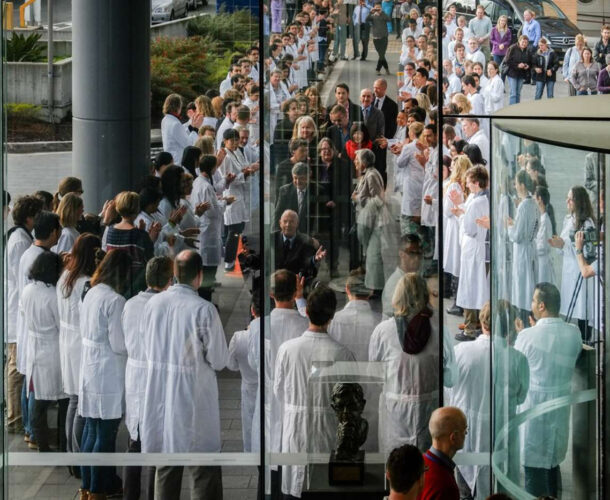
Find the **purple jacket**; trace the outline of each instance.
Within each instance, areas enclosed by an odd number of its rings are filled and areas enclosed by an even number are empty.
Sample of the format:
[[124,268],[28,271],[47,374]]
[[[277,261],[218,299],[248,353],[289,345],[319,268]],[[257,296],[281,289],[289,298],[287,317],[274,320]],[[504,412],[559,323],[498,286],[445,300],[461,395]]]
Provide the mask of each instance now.
[[598,92],[602,94],[610,94],[610,76],[607,67],[600,71],[598,76],[597,87]]
[[[502,37],[495,26],[491,32],[490,36],[490,40],[492,47],[492,55],[504,56],[506,53],[511,43],[512,39],[512,35],[508,27]],[[500,50],[499,45],[504,43],[504,48]]]

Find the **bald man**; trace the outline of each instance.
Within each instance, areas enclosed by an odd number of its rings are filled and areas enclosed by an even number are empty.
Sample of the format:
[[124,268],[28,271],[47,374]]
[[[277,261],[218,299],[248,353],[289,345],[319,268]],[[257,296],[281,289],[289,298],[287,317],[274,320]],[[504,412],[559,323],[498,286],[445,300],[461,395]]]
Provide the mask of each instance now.
[[443,407],[435,410],[432,414],[429,421],[429,429],[432,439],[432,446],[424,455],[424,460],[427,468],[425,483],[420,500],[434,499],[451,500],[460,500],[460,493],[454,475],[455,464],[452,459],[458,450],[463,447],[467,429],[467,418],[459,408],[453,407]]

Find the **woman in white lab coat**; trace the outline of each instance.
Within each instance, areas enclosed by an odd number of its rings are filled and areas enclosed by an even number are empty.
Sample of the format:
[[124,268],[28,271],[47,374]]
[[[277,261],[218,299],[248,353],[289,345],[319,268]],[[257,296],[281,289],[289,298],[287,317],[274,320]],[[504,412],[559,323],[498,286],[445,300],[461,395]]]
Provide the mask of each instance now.
[[31,420],[33,432],[38,444],[39,451],[44,452],[51,451],[49,444],[49,431],[47,423],[47,410],[56,400],[59,404],[58,420],[59,436],[59,451],[65,451],[66,443],[65,433],[63,432],[68,404],[68,398],[62,389],[61,372],[59,360],[59,317],[55,287],[62,270],[62,259],[55,253],[44,251],[35,260],[29,274],[30,283],[24,288],[21,299],[28,335],[27,341],[26,386],[34,389],[34,408]]
[[80,310],[85,284],[89,281],[104,253],[101,249],[101,241],[99,237],[89,233],[85,233],[77,238],[65,270],[59,279],[56,291],[60,325],[59,330],[59,355],[63,392],[69,396],[69,403],[65,431],[67,441],[66,452],[79,452],[82,433],[84,426],[84,419],[77,414],[78,399],[78,387],[80,371],[82,343],[80,329]]
[[217,161],[214,155],[204,155],[201,159],[199,165],[200,174],[194,181],[190,199],[194,205],[206,207],[199,218],[199,253],[202,257],[204,274],[202,284],[203,298],[210,301],[218,265],[220,265],[222,258],[222,238],[223,216],[226,206],[230,204],[236,199],[230,195],[219,199],[213,186],[214,175],[217,170]]
[[549,241],[556,232],[556,225],[553,207],[550,203],[550,194],[548,189],[543,186],[537,186],[535,194],[535,200],[540,212],[539,226],[536,238],[537,266],[538,269],[537,282],[548,282],[557,285],[557,282],[553,265],[553,255]]
[[[581,186],[573,186],[567,194],[567,204],[568,214],[565,218],[560,236],[554,235],[548,243],[562,252],[563,258],[561,285],[561,306],[560,313],[564,316],[571,312],[571,317],[577,319],[580,330],[584,341],[589,340],[592,328],[587,324],[594,316],[594,280],[590,279],[583,280],[577,293],[576,288],[580,273],[574,241],[574,233],[580,230],[595,236],[596,228],[591,201],[585,188]],[[590,243],[588,243],[582,251],[593,250]],[[570,305],[574,296],[574,304],[570,312]]]
[[507,217],[508,237],[513,242],[512,261],[512,275],[511,304],[520,309],[522,318],[525,323],[530,310],[533,293],[537,278],[535,238],[538,232],[539,218],[539,212],[536,204],[531,194],[534,189],[533,181],[525,170],[519,170],[515,178],[515,187],[519,201],[515,219]]
[[429,416],[437,408],[439,399],[439,375],[437,370],[430,367],[438,367],[439,356],[437,322],[429,305],[429,293],[425,280],[416,273],[407,273],[398,282],[393,298],[394,317],[380,323],[373,332],[369,346],[369,361],[383,361],[387,363],[386,384],[379,403],[380,420],[379,425],[379,442],[383,453],[387,453],[397,446],[404,444],[414,445],[423,451],[428,449],[431,443],[428,427]]
[[84,209],[82,199],[76,193],[69,193],[62,197],[56,212],[59,216],[62,227],[62,231],[59,239],[57,245],[51,249],[58,254],[65,253],[70,253],[75,242],[79,235],[76,226],[83,214]]
[[504,107],[504,101],[505,85],[499,74],[499,65],[494,61],[489,61],[487,64],[487,69],[489,81],[485,87],[481,89],[481,93],[484,99],[486,114],[492,114],[496,111]]
[[[85,453],[96,452],[114,453],[118,429],[124,409],[125,368],[127,357],[124,335],[121,323],[121,316],[126,300],[121,294],[129,290],[131,283],[132,259],[126,252],[118,250],[110,250],[96,270],[91,280],[91,288],[86,294],[83,300],[80,318],[80,328],[82,339],[81,370],[79,382],[78,413],[87,420],[83,431],[81,451]],[[111,492],[120,486],[120,480],[111,467],[81,466],[82,492],[101,495]]]

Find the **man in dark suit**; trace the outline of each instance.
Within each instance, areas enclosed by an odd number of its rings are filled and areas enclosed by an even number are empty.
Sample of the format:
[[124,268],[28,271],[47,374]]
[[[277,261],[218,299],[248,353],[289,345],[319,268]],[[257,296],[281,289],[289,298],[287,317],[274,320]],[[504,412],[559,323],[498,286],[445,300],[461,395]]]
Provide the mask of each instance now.
[[377,139],[384,137],[385,131],[385,118],[381,111],[373,106],[374,94],[370,89],[365,88],[361,91],[360,100],[364,123],[369,133],[370,138],[373,142],[373,151],[377,160],[375,166],[382,176],[385,186],[387,183],[386,163],[379,160],[381,148],[378,145]]
[[304,163],[297,163],[292,170],[292,183],[282,186],[279,191],[276,203],[273,224],[273,230],[279,229],[279,224],[282,214],[287,210],[292,210],[297,213],[300,221],[298,231],[307,234],[316,234],[318,230],[320,221],[328,217],[328,212],[333,209],[324,201],[326,195],[324,186],[313,186],[310,182],[310,169],[308,165]]
[[350,136],[350,129],[346,111],[344,107],[340,105],[336,105],[331,108],[329,114],[330,122],[333,124],[326,129],[326,137],[330,139],[337,152],[337,156],[340,158],[347,159],[347,154],[345,150],[345,145]]
[[292,182],[292,168],[298,163],[308,163],[308,143],[303,139],[292,139],[289,143],[289,147],[290,157],[279,163],[276,170],[275,181],[275,187],[274,192],[277,200],[278,193],[281,187]]
[[279,225],[280,230],[273,232],[274,246],[274,259],[275,269],[287,269],[298,275],[300,273],[306,277],[316,277],[319,262],[326,256],[326,251],[320,245],[316,251],[313,240],[306,235],[297,231],[299,224],[299,219],[297,213],[291,210],[286,210],[281,216]]
[[343,83],[339,83],[335,88],[335,96],[336,100],[334,104],[330,105],[327,109],[327,116],[329,116],[332,109],[336,104],[343,106],[347,112],[348,128],[350,128],[353,123],[357,121],[362,121],[362,113],[360,107],[349,99],[349,88],[347,84]]
[[[373,107],[380,110],[384,117],[385,128],[384,135],[387,138],[392,139],[396,133],[397,125],[398,105],[386,94],[387,90],[387,81],[382,78],[376,80],[373,85],[374,97]],[[386,179],[385,169],[387,164],[387,150],[378,146],[375,151],[376,157],[376,167],[381,173],[385,183]]]

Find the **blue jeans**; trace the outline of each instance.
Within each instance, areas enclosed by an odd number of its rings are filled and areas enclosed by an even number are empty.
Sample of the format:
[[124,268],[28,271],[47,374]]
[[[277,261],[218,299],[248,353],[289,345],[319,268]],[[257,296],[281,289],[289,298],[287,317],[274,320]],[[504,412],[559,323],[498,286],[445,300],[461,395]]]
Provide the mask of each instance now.
[[590,94],[585,90],[586,91],[582,91],[578,90],[577,93],[577,95],[595,95],[597,94],[597,91],[593,90],[590,93]]
[[[81,453],[115,453],[116,437],[121,419],[115,419],[105,420],[97,418],[86,418],[85,426],[82,437]],[[110,492],[120,488],[121,480],[116,476],[115,467],[85,466],[81,466],[82,483],[81,488],[91,492],[100,494]]]
[[341,58],[345,57],[346,46],[347,30],[347,26],[343,25],[338,25],[335,35],[333,52],[337,57]]
[[510,93],[509,101],[509,105],[520,103],[520,95],[524,80],[523,78],[515,78],[508,76],[509,85]]
[[29,435],[31,439],[35,440],[33,433],[31,422],[31,418],[33,414],[34,410],[34,403],[35,399],[33,390],[28,396],[27,385],[25,379],[22,386],[21,403],[22,415],[22,419],[24,427],[25,434]]
[[554,87],[555,81],[536,81],[535,101],[542,98],[543,91],[546,84],[547,94],[547,98],[552,99],[554,96]]

